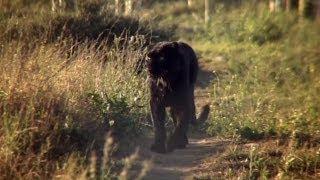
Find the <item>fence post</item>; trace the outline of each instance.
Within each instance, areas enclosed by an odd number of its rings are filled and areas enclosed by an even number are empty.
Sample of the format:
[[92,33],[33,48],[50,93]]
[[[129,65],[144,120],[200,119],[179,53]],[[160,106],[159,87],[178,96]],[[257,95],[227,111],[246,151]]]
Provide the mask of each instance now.
[[300,16],[304,16],[305,10],[305,0],[299,0],[299,3],[298,8],[299,14]]
[[56,5],[55,0],[51,0],[51,8],[52,12],[56,12],[57,8]]
[[132,5],[133,7],[132,0],[125,0],[125,15],[130,15],[132,11]]
[[188,3],[188,7],[192,7],[193,5],[193,0],[188,0],[187,3]]
[[118,15],[120,14],[120,6],[121,8],[120,4],[120,0],[115,0],[115,7],[114,5],[115,9],[115,14]]
[[275,0],[269,0],[269,10],[270,12],[274,12],[275,10]]

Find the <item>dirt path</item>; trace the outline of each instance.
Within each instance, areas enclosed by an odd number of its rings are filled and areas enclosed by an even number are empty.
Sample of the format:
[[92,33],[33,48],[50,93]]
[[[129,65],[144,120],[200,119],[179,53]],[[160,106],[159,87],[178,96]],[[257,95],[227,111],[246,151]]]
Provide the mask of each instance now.
[[[208,137],[204,134],[194,133],[196,134],[190,135],[189,144],[186,149],[179,150],[175,150],[174,152],[166,154],[160,154],[154,153],[149,150],[149,147],[152,142],[152,137],[147,137],[141,141],[141,145],[139,147],[140,151],[139,155],[140,159],[140,163],[146,160],[152,160],[152,167],[143,179],[157,180],[186,179],[194,179],[194,177],[200,176],[204,174],[208,174],[209,169],[204,160],[210,157],[211,158],[217,156],[226,149],[225,148],[228,143],[225,141],[219,140],[215,138]],[[196,97],[196,101],[197,113],[201,107],[209,103],[209,88],[211,80],[214,78],[213,70],[208,67],[211,67],[203,63],[200,63],[200,70],[198,75],[198,79],[195,92]]]
[[[152,166],[144,178],[144,179],[149,180],[159,180],[192,179],[195,177],[203,175],[208,173],[208,166],[206,166],[205,159],[210,158],[217,156],[224,151],[227,143],[226,141],[222,141],[214,138],[202,137],[191,137],[189,145],[186,149],[176,150],[174,152],[166,154],[159,154],[151,152],[148,148],[148,146],[140,147],[140,151],[139,156],[141,162],[145,160],[152,160]],[[152,142],[151,137],[142,144],[147,144]]]

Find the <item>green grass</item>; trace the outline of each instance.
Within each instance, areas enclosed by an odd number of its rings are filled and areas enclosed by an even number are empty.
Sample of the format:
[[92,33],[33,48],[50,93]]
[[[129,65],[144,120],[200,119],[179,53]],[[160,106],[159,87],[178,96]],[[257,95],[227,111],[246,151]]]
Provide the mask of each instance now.
[[[319,97],[316,95],[319,90],[318,68],[319,64],[319,42],[320,44],[318,25],[310,22],[302,22],[288,14],[273,14],[271,15],[266,12],[258,14],[255,12],[248,12],[237,21],[233,21],[237,16],[232,17],[233,12],[229,13],[230,19],[224,20],[227,27],[234,26],[237,28],[220,36],[213,47],[218,47],[221,41],[223,49],[218,49],[216,53],[227,57],[229,68],[229,74],[220,78],[220,81],[213,84],[212,93],[214,104],[212,127],[217,129],[208,130],[213,133],[219,131],[224,133],[231,132],[237,132],[241,135],[247,134],[257,137],[259,133],[264,133],[265,135],[286,134],[296,131],[307,133],[317,136],[320,125],[318,121],[319,115]],[[238,29],[238,21],[242,21],[242,24],[248,24],[246,27]],[[236,9],[234,16],[239,12]],[[214,34],[216,29],[212,28]],[[234,34],[242,34],[242,36]]]
[[[213,42],[213,47],[218,47],[222,43],[222,49],[217,48],[217,53],[228,58],[229,73],[216,79],[212,87],[212,117],[208,127],[208,132],[213,135],[235,135],[248,140],[257,140],[271,137],[275,139],[286,136],[297,144],[290,152],[301,161],[301,167],[289,168],[285,165],[285,174],[293,177],[297,174],[312,174],[316,171],[309,171],[308,169],[316,169],[320,167],[313,162],[317,162],[316,149],[306,150],[311,146],[316,145],[319,137],[320,124],[319,119],[319,79],[318,75],[319,63],[320,32],[319,25],[307,21],[303,21],[291,14],[270,14],[266,12],[246,12],[240,15],[238,9],[228,13],[227,18],[223,22],[213,21],[208,30]],[[258,177],[263,178],[262,170],[267,171],[281,165],[272,168],[264,163],[258,168],[260,173]],[[310,153],[302,157],[296,154],[295,148],[302,148]],[[294,167],[296,160],[289,160],[284,157],[284,163]],[[265,162],[268,156],[262,156],[254,161]],[[251,165],[249,171],[249,177],[253,176]],[[217,17],[212,19],[221,19]]]
[[[217,136],[238,137],[243,140],[260,142],[266,139],[272,139],[287,142],[277,146],[287,153],[275,158],[265,154],[261,148],[255,149],[256,158],[248,158],[251,164],[239,164],[243,169],[237,169],[230,167],[232,172],[225,172],[225,177],[237,177],[240,173],[243,178],[270,178],[275,176],[284,178],[293,177],[309,177],[316,176],[319,171],[317,151],[319,147],[320,127],[319,115],[320,109],[319,101],[320,83],[319,78],[320,58],[320,25],[307,19],[303,19],[293,12],[270,13],[265,3],[254,4],[249,2],[235,8],[217,3],[213,9],[214,13],[208,25],[203,24],[203,5],[199,3],[195,9],[188,9],[185,3],[177,2],[164,10],[158,19],[164,24],[174,24],[177,28],[177,38],[191,42],[201,57],[200,61],[213,68],[217,76],[213,81],[211,87],[211,118],[207,125],[207,131],[210,135]],[[242,153],[250,155],[251,150],[247,149]],[[217,57],[222,57],[223,61],[216,62]],[[159,11],[167,5],[161,4]],[[227,161],[223,158],[220,163]],[[302,156],[301,152],[306,152]]]
[[[252,134],[257,137],[259,133],[267,134],[289,134],[295,131],[318,135],[319,123],[319,90],[319,53],[320,37],[319,24],[300,17],[294,12],[289,12],[270,13],[265,3],[254,4],[250,2],[236,8],[219,2],[212,10],[214,12],[208,25],[204,25],[202,17],[203,7],[201,3],[196,5],[197,9],[188,9],[185,3],[177,2],[162,11],[166,4],[157,5],[156,10],[160,11],[159,24],[175,24],[177,28],[177,38],[191,42],[201,58],[200,61],[204,61],[209,65],[215,65],[219,66],[216,70],[218,78],[214,79],[211,87],[212,107],[212,121],[208,131],[212,134],[230,134],[239,132],[239,134]],[[222,57],[223,62],[215,62],[216,57]]]

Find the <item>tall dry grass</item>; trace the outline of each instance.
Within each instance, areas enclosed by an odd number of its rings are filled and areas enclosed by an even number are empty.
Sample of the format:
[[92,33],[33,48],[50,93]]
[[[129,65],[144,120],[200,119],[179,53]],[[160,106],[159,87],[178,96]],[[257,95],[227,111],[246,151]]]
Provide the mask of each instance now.
[[[85,159],[88,153],[101,143],[100,136],[112,130],[117,137],[122,137],[128,134],[138,133],[147,110],[146,101],[147,91],[145,87],[145,78],[135,75],[136,62],[144,55],[145,50],[144,45],[146,39],[142,36],[132,36],[128,41],[119,38],[115,38],[113,47],[103,43],[95,42],[79,43],[75,42],[71,48],[62,41],[51,44],[37,44],[31,51],[25,51],[24,46],[18,42],[9,43],[2,50],[0,58],[0,90],[1,94],[0,109],[1,122],[0,127],[0,154],[1,158],[0,171],[3,178],[40,178],[51,177],[56,169],[60,169],[67,157],[74,153]],[[125,41],[126,45],[119,43]]]

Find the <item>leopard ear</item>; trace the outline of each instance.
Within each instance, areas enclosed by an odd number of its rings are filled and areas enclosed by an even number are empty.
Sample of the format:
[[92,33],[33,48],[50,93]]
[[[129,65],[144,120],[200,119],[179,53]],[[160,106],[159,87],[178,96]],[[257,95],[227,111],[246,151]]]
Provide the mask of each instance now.
[[147,59],[151,59],[155,56],[156,52],[153,50],[152,50],[148,52],[146,56]]
[[177,52],[177,50],[179,46],[178,42],[174,41],[173,42],[167,43],[166,46],[166,51],[170,52],[170,54],[175,54],[173,53]]
[[178,48],[179,45],[178,42],[174,41],[173,43],[172,41],[173,48]]

